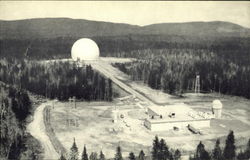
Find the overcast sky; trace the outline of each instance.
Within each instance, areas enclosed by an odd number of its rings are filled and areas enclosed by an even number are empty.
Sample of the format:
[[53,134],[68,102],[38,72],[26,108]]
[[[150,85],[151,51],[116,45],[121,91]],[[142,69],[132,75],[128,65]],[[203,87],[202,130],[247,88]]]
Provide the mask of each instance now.
[[77,1],[70,2],[64,1],[60,2],[60,1],[55,2],[51,1],[40,2],[28,1],[27,2],[21,1],[13,2],[15,1],[0,1],[0,19],[5,20],[12,20],[32,18],[57,17],[65,17],[81,19],[85,19],[103,21],[125,23],[140,25],[146,25],[155,23],[174,22],[204,21],[227,21],[239,24],[246,27],[250,28],[250,2],[236,2],[231,1],[215,2],[201,2],[193,1],[183,2],[179,1],[175,2],[168,2],[164,1],[156,2],[148,1],[144,2],[138,1],[120,1],[116,2],[112,1],[108,2],[88,1],[83,2]]

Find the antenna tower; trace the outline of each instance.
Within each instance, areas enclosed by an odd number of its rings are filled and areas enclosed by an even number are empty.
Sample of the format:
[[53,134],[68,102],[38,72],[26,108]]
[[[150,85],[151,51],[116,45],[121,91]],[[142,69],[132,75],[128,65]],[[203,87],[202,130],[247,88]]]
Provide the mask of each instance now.
[[196,75],[195,88],[195,93],[200,93],[200,76],[198,75]]

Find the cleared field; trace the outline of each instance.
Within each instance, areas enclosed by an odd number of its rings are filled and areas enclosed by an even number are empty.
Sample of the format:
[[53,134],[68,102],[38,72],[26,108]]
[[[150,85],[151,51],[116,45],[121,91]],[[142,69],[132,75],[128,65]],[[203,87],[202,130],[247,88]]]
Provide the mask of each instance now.
[[[105,104],[108,106],[103,106],[103,103],[99,105],[90,103],[81,102],[77,104],[77,109],[71,108],[70,103],[57,103],[55,107],[52,111],[51,121],[57,137],[65,147],[68,151],[72,144],[74,136],[81,152],[85,143],[89,152],[94,151],[98,151],[103,150],[103,151],[107,157],[113,157],[115,153],[115,147],[119,144],[123,147],[123,151],[127,152],[131,151],[131,148],[145,148],[146,144],[151,143],[151,137],[148,143],[141,141],[140,135],[135,131],[130,130],[130,127],[126,126],[125,121],[119,121],[116,123],[112,123],[112,110],[115,104]],[[66,121],[67,117],[74,118],[78,119],[79,123],[79,127],[67,126]],[[132,110],[137,107],[131,105],[124,108],[119,111],[125,115],[124,120],[127,116],[126,114],[128,110]],[[136,122],[139,126],[142,121],[130,119],[133,121],[127,121],[127,124]],[[136,137],[139,141],[134,141]],[[147,130],[141,127],[146,132]]]
[[[249,124],[249,111],[248,106],[250,102],[248,100],[240,101],[241,103],[231,97],[224,97],[222,102],[224,104],[222,120],[211,120],[211,128],[202,129],[203,135],[194,135],[186,129],[176,131],[152,132],[146,129],[143,124],[143,119],[148,116],[144,111],[135,105],[136,102],[131,99],[125,103],[122,103],[117,100],[111,103],[105,102],[79,102],[75,105],[78,107],[74,109],[73,104],[67,103],[57,103],[52,111],[51,121],[57,137],[65,147],[65,148],[69,150],[75,137],[80,153],[85,143],[89,153],[93,151],[99,152],[102,149],[107,158],[111,158],[114,156],[117,145],[121,145],[125,157],[130,151],[134,151],[137,155],[142,148],[146,154],[150,154],[152,141],[155,135],[165,139],[171,148],[179,148],[186,154],[193,152],[201,139],[209,150],[214,147],[215,138],[222,137],[222,144],[224,144],[224,139],[230,130],[234,130],[237,140],[236,142],[238,146],[245,145],[245,139],[250,137]],[[211,100],[218,96],[216,95],[200,95],[200,97],[192,98],[184,102],[189,104],[191,108],[200,111],[209,111],[211,106]],[[119,113],[124,115],[124,118],[120,118],[117,123],[112,123],[112,111],[116,105],[119,109]],[[77,119],[79,127],[67,126],[66,118]],[[237,109],[233,108],[237,105]],[[194,95],[188,95],[191,97]]]

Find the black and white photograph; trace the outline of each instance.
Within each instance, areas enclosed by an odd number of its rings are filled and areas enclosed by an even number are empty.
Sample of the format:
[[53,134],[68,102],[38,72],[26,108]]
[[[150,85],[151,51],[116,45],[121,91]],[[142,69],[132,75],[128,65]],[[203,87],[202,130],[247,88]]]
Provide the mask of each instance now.
[[0,160],[250,160],[250,1],[0,1]]

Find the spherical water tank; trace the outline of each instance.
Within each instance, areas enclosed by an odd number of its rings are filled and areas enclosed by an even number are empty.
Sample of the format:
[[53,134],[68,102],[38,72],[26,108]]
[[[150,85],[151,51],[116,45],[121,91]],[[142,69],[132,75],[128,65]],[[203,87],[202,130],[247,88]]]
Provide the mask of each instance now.
[[77,60],[97,60],[99,57],[99,49],[96,43],[92,40],[88,38],[84,38],[77,40],[73,45],[71,51],[71,55],[72,59],[76,61]]

